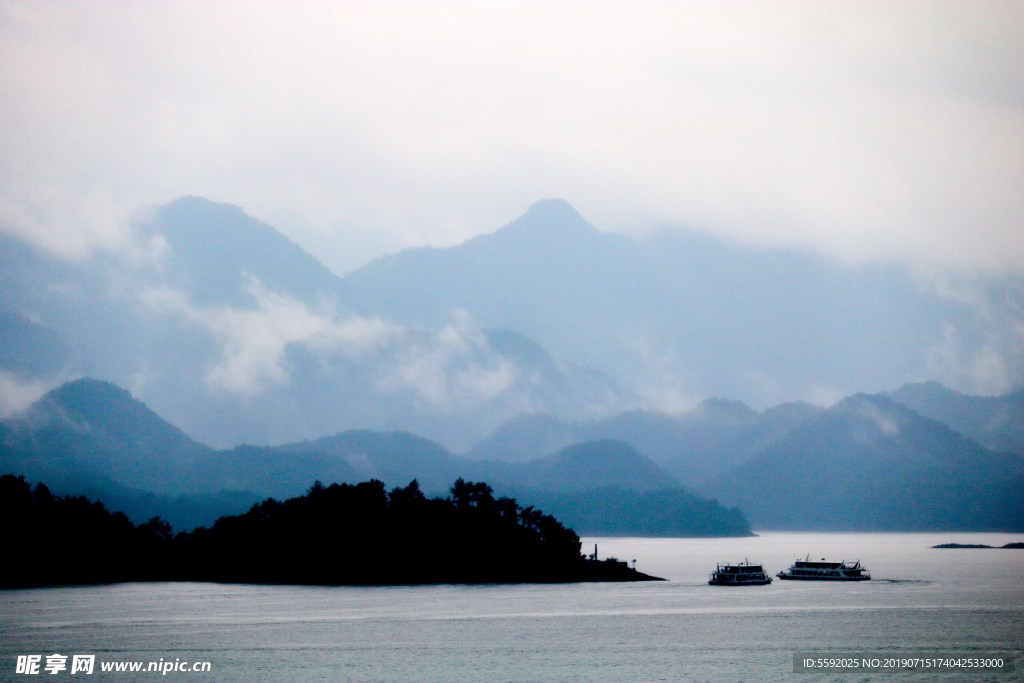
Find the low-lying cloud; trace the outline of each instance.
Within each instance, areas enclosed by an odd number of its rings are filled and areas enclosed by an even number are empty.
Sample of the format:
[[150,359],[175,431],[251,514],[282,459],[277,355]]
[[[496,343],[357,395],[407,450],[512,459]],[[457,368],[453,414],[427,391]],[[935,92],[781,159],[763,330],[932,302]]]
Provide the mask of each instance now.
[[47,392],[64,382],[72,378],[29,379],[0,368],[0,419],[4,419],[23,411]]
[[434,331],[409,328],[374,317],[355,316],[339,317],[331,311],[314,311],[296,298],[266,289],[253,275],[246,278],[245,291],[257,301],[254,309],[223,306],[198,306],[185,294],[165,286],[148,288],[138,296],[151,311],[180,316],[190,323],[199,325],[215,338],[221,350],[218,359],[204,372],[208,389],[250,398],[288,386],[292,381],[287,352],[289,346],[298,344],[318,356],[319,361],[337,374],[338,381],[345,381],[344,372],[362,375],[364,384],[383,396],[412,397],[412,403],[424,412],[444,412],[476,408],[510,389],[524,377],[512,361],[494,350],[481,330],[473,326],[466,315],[457,312],[454,323]]

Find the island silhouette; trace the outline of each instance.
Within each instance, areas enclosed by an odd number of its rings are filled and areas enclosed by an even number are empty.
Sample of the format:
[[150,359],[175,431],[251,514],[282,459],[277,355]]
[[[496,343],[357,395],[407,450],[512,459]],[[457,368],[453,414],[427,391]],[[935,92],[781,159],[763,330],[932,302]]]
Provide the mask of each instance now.
[[579,536],[552,516],[507,497],[496,498],[489,484],[456,480],[447,497],[426,497],[416,480],[388,491],[380,480],[325,486],[318,480],[301,496],[282,501],[270,498],[252,506],[245,514],[221,517],[211,526],[175,534],[169,524],[158,516],[136,526],[124,514],[82,497],[55,497],[43,483],[32,487],[23,476],[0,476],[0,537],[7,548],[17,549],[18,561],[9,563],[0,583],[3,588],[136,581],[203,581],[235,583],[342,585],[379,585],[453,583],[544,583],[659,580],[610,557],[600,561],[596,554],[583,556]]

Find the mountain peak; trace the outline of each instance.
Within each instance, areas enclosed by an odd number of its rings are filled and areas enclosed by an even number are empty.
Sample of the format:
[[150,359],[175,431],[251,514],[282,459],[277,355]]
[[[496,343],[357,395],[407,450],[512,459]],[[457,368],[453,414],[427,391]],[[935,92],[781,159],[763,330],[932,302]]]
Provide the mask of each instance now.
[[157,429],[186,438],[180,430],[165,422],[144,403],[131,395],[128,390],[113,383],[88,377],[84,377],[61,385],[45,394],[35,405],[38,410],[51,405],[57,407],[71,422],[89,424],[95,426],[100,425],[109,430],[131,430],[143,426],[147,429]]
[[757,418],[758,413],[740,400],[719,398],[710,398],[703,401],[690,411],[689,416],[711,422],[730,423],[736,425],[748,423]]
[[589,224],[575,208],[565,200],[557,198],[539,200],[531,205],[519,220],[529,219],[536,220],[553,220]]
[[120,410],[124,410],[135,402],[129,391],[110,382],[92,378],[84,377],[66,383],[48,392],[43,398],[58,404],[67,411],[79,417],[88,418],[93,417],[97,406],[105,405],[114,407]]
[[535,241],[543,240],[548,246],[553,242],[577,243],[581,240],[594,240],[600,233],[589,222],[566,201],[559,199],[546,199],[535,203],[520,217],[490,235],[482,236],[498,240],[509,239]]
[[189,195],[156,208],[147,227],[160,234],[171,248],[164,267],[175,282],[191,293],[196,300],[206,303],[229,303],[242,306],[252,305],[251,295],[245,291],[248,275],[255,276],[264,286],[309,302],[315,301],[321,292],[333,292],[339,281],[323,264],[274,228],[248,215],[239,207]]
[[37,413],[53,415],[53,407],[69,422],[100,431],[123,442],[133,442],[144,443],[158,451],[173,447],[206,448],[193,441],[178,428],[166,422],[142,402],[134,398],[128,390],[110,382],[86,377],[71,381],[50,391],[32,407]]
[[613,439],[603,439],[570,445],[550,456],[534,463],[538,470],[536,484],[543,488],[568,490],[612,486],[618,486],[640,490],[677,487],[679,483],[668,473],[626,442]]

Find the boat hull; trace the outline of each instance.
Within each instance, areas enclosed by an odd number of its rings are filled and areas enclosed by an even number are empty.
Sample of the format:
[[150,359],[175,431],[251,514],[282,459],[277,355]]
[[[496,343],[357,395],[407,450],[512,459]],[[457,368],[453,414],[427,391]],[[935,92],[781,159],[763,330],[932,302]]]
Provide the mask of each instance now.
[[776,575],[781,580],[812,581],[867,581],[871,580],[871,576],[850,577],[810,576],[791,576],[783,574]]
[[870,572],[862,566],[859,560],[835,562],[823,559],[819,561],[808,559],[797,560],[792,567],[777,574],[778,578],[784,580],[837,581],[862,581],[871,580]]
[[737,564],[718,564],[715,571],[710,574],[708,585],[727,586],[737,586],[766,585],[772,583],[772,578],[766,573],[761,565],[751,565],[747,559]]

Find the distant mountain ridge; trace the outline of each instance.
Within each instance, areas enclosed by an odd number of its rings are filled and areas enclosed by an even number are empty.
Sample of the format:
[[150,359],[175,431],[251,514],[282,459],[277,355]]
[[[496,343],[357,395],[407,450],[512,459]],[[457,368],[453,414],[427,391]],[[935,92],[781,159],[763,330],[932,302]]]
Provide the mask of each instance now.
[[[590,423],[570,423],[547,416],[521,416],[503,426],[468,452],[469,457],[501,458],[504,451],[515,461],[528,459],[538,451],[588,437],[620,438],[663,467],[692,489],[747,512],[755,528],[843,530],[953,530],[975,528],[1014,530],[1024,529],[1024,459],[1011,453],[990,450],[937,421],[925,417],[883,395],[858,394],[825,409],[802,404],[781,405],[759,413],[736,401],[711,400],[677,416],[637,411]],[[1003,397],[978,401],[983,407],[1013,403],[1014,393]],[[548,501],[549,509],[558,509],[557,503]]]
[[968,396],[948,389],[935,382],[903,385],[898,391],[886,393],[890,398],[917,411],[921,414],[946,424],[990,449],[1008,451],[1024,457],[1024,386],[1002,396]]
[[572,444],[551,455],[529,463],[529,468],[518,478],[523,486],[558,491],[574,491],[611,486],[617,486],[639,491],[678,486],[678,482],[667,472],[652,462],[627,443],[610,439],[605,439]]
[[190,196],[180,198],[156,209],[150,222],[143,224],[144,234],[165,240],[168,247],[162,262],[164,276],[177,288],[187,291],[198,304],[226,304],[248,307],[256,305],[245,289],[247,276],[254,276],[265,286],[310,304],[316,303],[317,297],[334,296],[341,280],[318,260],[272,227],[245,214],[240,208],[199,197]]
[[[1012,327],[991,322],[1000,316],[982,312],[926,287],[905,268],[879,265],[848,267],[796,250],[752,250],[681,231],[659,231],[639,240],[598,231],[564,201],[548,200],[532,205],[524,215],[500,229],[452,247],[412,249],[381,258],[345,276],[341,288],[343,300],[365,312],[376,312],[416,325],[438,325],[454,309],[464,310],[484,327],[514,328],[559,356],[632,382],[626,384],[656,396],[668,376],[686,375],[686,390],[699,396],[735,396],[756,404],[775,405],[825,386],[846,395],[872,387],[892,386],[930,373],[950,330],[991,328],[992,352],[998,347],[1011,373],[1024,373],[1024,356],[1018,352]],[[999,297],[1021,284],[1018,277],[991,286],[993,308],[1008,321],[1022,321],[1011,297]],[[966,357],[976,352],[965,333],[959,353]]]
[[[416,477],[426,491],[441,493],[458,477],[481,479],[495,477],[512,485],[526,485],[549,489],[591,487],[613,484],[645,488],[677,484],[670,476],[625,444],[582,445],[537,462],[510,466],[469,461],[424,438],[407,433],[352,430],[316,440],[264,447],[242,445],[218,451],[194,441],[121,388],[101,380],[79,379],[51,391],[21,415],[0,422],[4,450],[0,465],[38,479],[48,476],[55,485],[73,486],[76,471],[94,471],[97,477],[166,494],[213,492],[223,489],[250,491],[259,496],[296,495],[315,479],[354,482],[378,478],[394,486]],[[51,463],[60,462],[60,471],[55,471]]]
[[[412,249],[378,259],[340,279],[279,231],[232,206],[196,197],[185,197],[137,214],[126,251],[98,251],[82,261],[65,261],[0,233],[0,306],[12,322],[3,343],[22,349],[27,338],[50,339],[35,355],[20,351],[0,368],[0,409],[8,412],[29,394],[73,376],[97,377],[127,387],[197,439],[217,447],[291,442],[354,429],[414,432],[462,453],[516,415],[545,413],[576,423],[605,420],[628,410],[672,411],[704,396],[732,396],[759,408],[822,392],[838,396],[876,387],[898,386],[910,377],[965,376],[977,354],[996,354],[1010,378],[1024,379],[1024,353],[1017,347],[1019,277],[968,284],[984,301],[942,294],[902,268],[884,265],[847,267],[803,251],[749,248],[682,231],[658,231],[638,239],[599,231],[562,199],[539,201],[513,222],[454,247]],[[682,468],[672,472],[685,479],[708,474]],[[723,465],[733,456],[718,448]]]
[[[142,520],[160,513],[182,528],[239,511],[259,498],[296,496],[314,480],[355,483],[379,478],[392,487],[417,479],[426,491],[442,495],[456,478],[492,482],[498,492],[557,512],[589,533],[609,533],[714,535],[716,529],[742,534],[750,531],[741,509],[761,528],[856,530],[1024,530],[1024,465],[1020,456],[988,450],[947,427],[881,395],[855,395],[826,410],[794,405],[757,413],[736,402],[710,401],[681,418],[661,417],[681,435],[680,452],[701,443],[750,456],[696,485],[697,491],[724,502],[725,506],[693,495],[675,478],[628,441],[607,438],[572,443],[543,457],[521,462],[466,459],[412,433],[354,430],[315,440],[270,447],[246,446],[216,451],[190,439],[124,390],[104,381],[81,379],[54,390],[21,415],[0,422],[0,471],[47,481],[62,492],[100,496]],[[627,426],[655,424],[648,414],[624,414]],[[579,427],[541,419],[539,423],[571,430]],[[678,514],[697,516],[683,521]]]
[[990,451],[947,427],[885,397],[860,394],[847,398],[768,446],[762,453],[700,487],[701,492],[746,510],[756,528],[823,530],[967,530],[971,529],[1024,530],[1024,459],[1016,455]]
[[[416,432],[461,451],[506,419],[524,410],[549,411],[576,419],[607,414],[642,400],[607,374],[561,359],[510,326],[485,327],[455,308],[443,310],[437,324],[419,326],[345,296],[342,280],[286,237],[236,207],[196,197],[185,197],[139,214],[131,254],[102,253],[81,262],[65,262],[0,233],[0,253],[5,267],[0,282],[0,336],[8,355],[0,354],[0,372],[13,372],[15,398],[67,376],[91,376],[127,386],[201,441],[224,448],[241,442],[261,444],[295,441],[353,429]],[[404,285],[410,297],[418,286],[415,278]],[[11,410],[0,390],[0,413]]]
[[612,439],[628,443],[688,486],[698,486],[707,479],[745,461],[807,419],[819,414],[823,409],[802,403],[786,404],[758,412],[738,401],[710,399],[687,411],[673,415],[647,410],[628,411],[602,420],[579,423],[564,421],[550,415],[521,415],[505,423],[467,452],[466,457],[473,459],[505,460],[515,462],[533,460],[571,444],[589,440]]
[[[528,335],[525,315],[532,315],[535,307],[557,307],[565,299],[560,288],[566,286],[577,293],[604,291],[605,274],[583,266],[587,258],[602,265],[609,271],[620,271],[630,265],[622,260],[622,250],[636,249],[629,238],[599,232],[563,200],[545,200],[532,205],[523,216],[494,232],[480,235],[456,247],[410,249],[380,258],[344,276],[341,286],[342,297],[365,314],[381,313],[419,325],[428,325],[447,318],[454,307],[468,311],[485,327],[511,328]],[[576,321],[583,319],[572,309],[562,311]],[[572,276],[567,282],[555,274],[563,271]],[[630,296],[625,292],[615,299]]]
[[[131,516],[161,514],[180,528],[202,524],[265,497],[281,498],[300,494],[315,480],[352,483],[377,479],[395,487],[417,479],[425,492],[443,495],[456,479],[492,481],[504,491],[519,490],[541,493],[590,490],[611,486],[641,491],[680,487],[675,479],[624,443],[608,441],[579,444],[541,460],[519,464],[469,461],[432,442],[409,433],[354,430],[319,439],[271,447],[241,446],[216,451],[189,438],[119,387],[100,380],[80,379],[53,390],[23,414],[0,422],[0,471],[49,482],[59,493],[88,494],[117,505]],[[692,508],[703,515],[706,508]]]
[[176,481],[210,450],[160,418],[125,390],[110,383],[91,379],[82,379],[67,383],[50,392],[19,417],[0,421],[4,465],[22,474],[60,486],[82,484],[81,474],[88,471],[100,486],[110,479],[126,486],[142,487],[161,494],[182,493],[183,482]]
[[[601,476],[612,464],[564,473],[539,461],[582,443],[623,443],[665,473],[658,476],[622,447],[609,450],[637,481],[669,477],[668,491],[722,483],[722,500],[741,500],[753,462],[803,453],[814,471],[825,467],[810,454],[841,451],[850,444],[831,440],[825,422],[841,432],[863,418],[792,401],[793,396],[840,396],[870,388],[898,386],[911,377],[980,377],[978,362],[1003,371],[993,387],[1024,378],[1024,351],[1019,346],[1021,277],[952,280],[933,286],[901,267],[883,264],[845,266],[796,250],[755,249],[681,231],[660,231],[635,239],[598,231],[563,200],[540,201],[514,222],[451,248],[406,250],[339,278],[275,229],[230,206],[191,196],[139,214],[125,250],[101,249],[78,261],[66,261],[0,233],[0,406],[5,416],[70,377],[94,377],[124,388],[197,441],[172,433],[112,389],[106,397],[111,412],[134,416],[127,427],[55,393],[35,409],[0,424],[1,459],[44,481],[141,491],[144,484],[163,497],[205,496],[210,505],[251,495],[297,495],[310,478],[401,477],[423,468],[424,483],[443,488],[446,476],[484,477],[489,472],[510,486],[537,487],[571,482],[605,492],[621,484]],[[1000,471],[993,449],[1021,453],[1020,393],[980,400],[925,385],[898,390],[903,401],[956,427],[945,432],[899,416],[911,432],[856,441],[864,466],[856,477],[871,475],[881,452],[913,466],[897,472],[902,486],[923,487],[925,469],[937,468],[935,496],[957,514],[912,507],[902,511],[937,524],[995,525],[994,498],[1015,490],[1013,459]],[[913,448],[956,452],[952,459],[919,462]],[[961,478],[985,503],[958,497],[952,484]],[[795,523],[761,508],[757,522]],[[708,399],[687,411],[679,408],[705,396],[728,396],[745,400]],[[960,473],[956,461],[988,478]],[[367,436],[405,433],[408,441]]]

